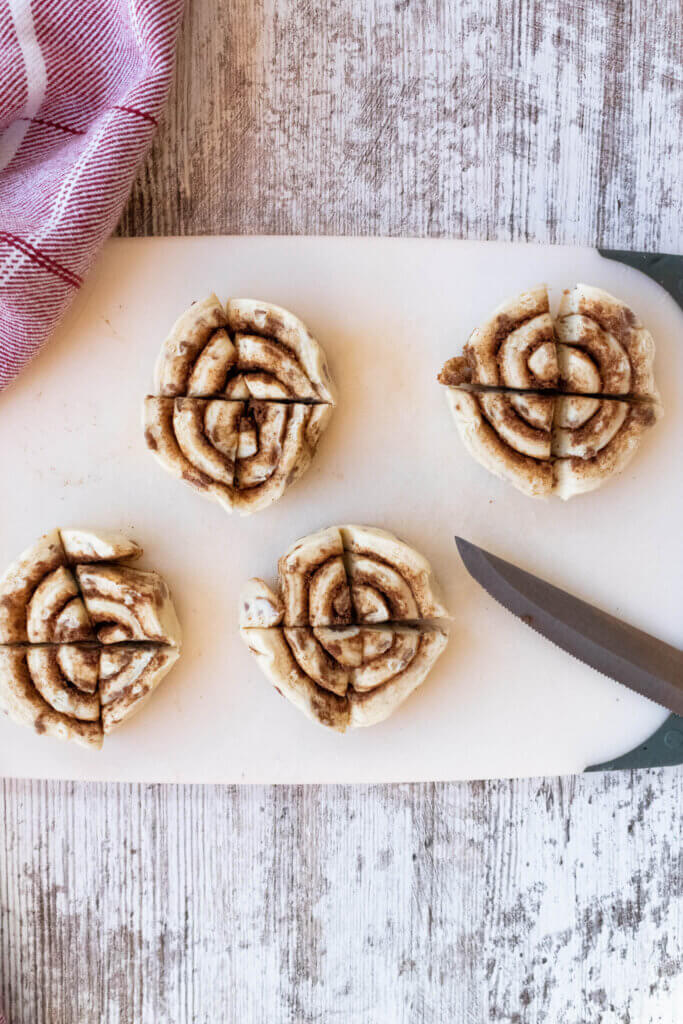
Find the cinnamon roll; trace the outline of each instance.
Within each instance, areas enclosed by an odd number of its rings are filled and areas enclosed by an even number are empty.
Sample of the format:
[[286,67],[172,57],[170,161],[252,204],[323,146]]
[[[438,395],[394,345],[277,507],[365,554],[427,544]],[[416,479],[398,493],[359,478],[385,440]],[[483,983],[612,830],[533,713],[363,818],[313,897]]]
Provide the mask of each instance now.
[[255,300],[229,299],[224,309],[215,295],[192,306],[176,323],[164,344],[155,369],[155,395],[145,399],[143,421],[146,444],[163,467],[204,495],[218,501],[228,511],[236,508],[242,515],[261,510],[282,496],[286,488],[301,476],[308,467],[333,410],[335,396],[324,353],[303,323],[285,309]]
[[438,380],[447,386],[447,401],[465,447],[485,467],[533,498],[553,494],[565,499],[595,488],[622,469],[635,452],[643,434],[661,416],[661,404],[653,377],[654,345],[652,337],[625,303],[598,289],[578,284],[573,291],[564,293],[555,323],[550,316],[546,287],[536,288],[501,306],[468,340],[463,355],[447,361]]
[[389,532],[365,526],[351,525],[324,529],[296,542],[278,562],[281,596],[270,589],[264,581],[252,578],[245,586],[240,598],[239,620],[241,636],[274,686],[310,717],[340,731],[353,726],[371,725],[386,718],[425,678],[448,640],[440,621],[448,617],[427,559]]
[[157,573],[133,569],[118,560],[130,561],[142,555],[141,547],[124,536],[79,529],[53,530],[25,552],[6,572],[0,584],[0,709],[17,722],[54,737],[73,740],[89,747],[101,747],[103,736],[128,718],[150,695],[179,656],[180,629],[167,585]]

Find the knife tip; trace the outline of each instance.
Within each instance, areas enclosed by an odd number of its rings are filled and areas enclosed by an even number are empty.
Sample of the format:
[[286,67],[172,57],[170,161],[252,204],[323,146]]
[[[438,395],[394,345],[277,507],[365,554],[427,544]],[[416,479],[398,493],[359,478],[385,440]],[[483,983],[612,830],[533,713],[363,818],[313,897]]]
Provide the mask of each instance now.
[[456,546],[461,556],[463,556],[466,551],[470,550],[475,546],[464,538],[458,535],[454,535]]

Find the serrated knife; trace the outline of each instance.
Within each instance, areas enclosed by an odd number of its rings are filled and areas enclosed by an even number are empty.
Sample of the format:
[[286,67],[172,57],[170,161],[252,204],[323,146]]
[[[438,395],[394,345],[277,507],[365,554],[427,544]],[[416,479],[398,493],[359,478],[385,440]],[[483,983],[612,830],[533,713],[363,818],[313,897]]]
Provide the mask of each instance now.
[[663,706],[679,716],[683,715],[683,652],[579,599],[460,537],[455,537],[458,550],[467,571],[492,597],[526,624],[567,652],[598,671]]
[[[683,716],[672,713],[660,727],[642,743],[613,760],[587,767],[586,772],[641,768],[683,764]],[[616,261],[638,270],[648,276],[666,290],[683,310],[683,255],[598,249],[599,254],[606,259]],[[657,649],[665,648],[666,660],[670,668],[672,658],[675,664],[673,686],[669,672],[665,673],[665,681],[660,680],[655,671],[656,692],[679,695],[675,706],[680,708],[680,686],[676,689],[675,680],[683,675],[680,665],[681,653],[646,634],[640,632],[615,619],[611,619],[635,640],[634,634],[642,636]],[[573,641],[579,648],[578,653],[570,646],[563,648],[590,664],[594,664],[583,657],[575,623]],[[582,602],[577,603],[590,611],[595,611],[603,623],[612,618]],[[626,678],[594,665],[621,683],[631,686]],[[617,647],[620,662],[610,661],[611,668],[621,668],[625,651]],[[653,667],[645,657],[645,668],[651,672]],[[601,651],[600,658],[608,660],[608,651]],[[661,703],[671,708],[675,705],[662,699]],[[646,645],[640,652],[646,654],[650,647]],[[658,700],[654,692],[644,694]],[[637,686],[632,686],[638,693],[645,692]],[[554,636],[548,636],[552,640],[563,646]],[[569,599],[569,595],[559,591],[560,595]],[[548,587],[543,581],[535,580],[539,584]],[[570,625],[568,639],[572,639]],[[616,639],[622,634],[617,630]]]

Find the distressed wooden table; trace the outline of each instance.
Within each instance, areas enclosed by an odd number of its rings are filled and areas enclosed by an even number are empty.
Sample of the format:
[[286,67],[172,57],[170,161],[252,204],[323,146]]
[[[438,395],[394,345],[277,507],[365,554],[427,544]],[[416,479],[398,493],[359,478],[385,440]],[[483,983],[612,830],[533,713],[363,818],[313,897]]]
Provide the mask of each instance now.
[[[212,1024],[223,1022],[386,1024],[421,1021],[571,1024],[678,1024],[683,1017],[682,896],[683,771],[673,769],[631,774],[511,782],[359,788],[189,788],[0,782],[0,998],[13,1024]],[[432,234],[681,251],[680,113],[682,33],[679,0],[604,3],[393,0],[310,2],[196,0],[188,10],[180,46],[177,80],[159,136],[137,180],[120,229],[125,234],[245,232]]]

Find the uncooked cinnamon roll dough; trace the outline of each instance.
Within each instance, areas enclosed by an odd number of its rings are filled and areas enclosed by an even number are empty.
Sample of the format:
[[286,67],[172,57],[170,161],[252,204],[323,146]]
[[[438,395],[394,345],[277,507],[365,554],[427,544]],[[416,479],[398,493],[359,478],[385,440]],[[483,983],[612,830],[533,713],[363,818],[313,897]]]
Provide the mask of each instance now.
[[27,549],[0,577],[0,710],[18,723],[32,727],[36,732],[74,741],[89,747],[101,748],[103,737],[140,709],[180,655],[181,632],[167,584],[156,572],[132,568],[128,563],[142,555],[142,548],[121,534],[57,528]]
[[532,497],[556,495],[564,499],[594,489],[622,470],[634,455],[645,432],[659,419],[663,411],[654,378],[654,341],[635,314],[626,304],[599,289],[581,284],[563,294],[556,318],[551,318],[547,288],[541,285],[498,307],[483,324],[472,332],[461,356],[446,361],[438,380],[447,387],[448,403],[463,443],[478,462]]
[[449,617],[427,560],[391,533],[371,527],[353,525],[328,528],[298,540],[280,559],[278,593],[258,578],[246,582],[240,597],[239,622],[241,636],[276,689],[309,717],[341,732],[350,727],[374,725],[386,718],[423,682],[448,641],[445,622]]
[[146,443],[164,469],[225,508],[247,514],[270,506],[308,468],[335,405],[335,395],[324,353],[303,323],[286,310],[268,303],[245,299],[229,299],[224,307],[215,295],[193,305],[177,321],[163,345],[155,369],[155,394],[145,398],[143,418]]

